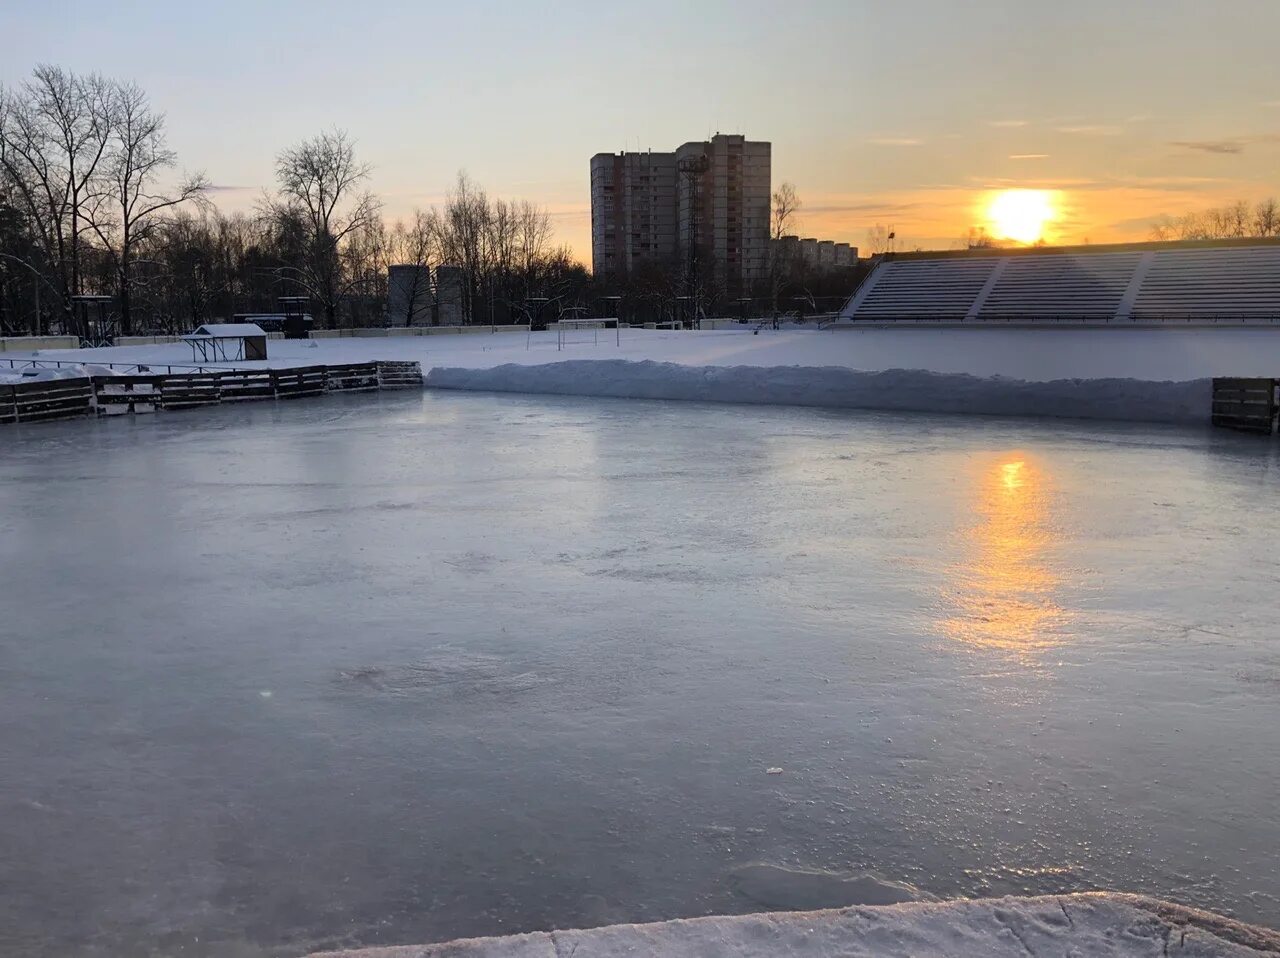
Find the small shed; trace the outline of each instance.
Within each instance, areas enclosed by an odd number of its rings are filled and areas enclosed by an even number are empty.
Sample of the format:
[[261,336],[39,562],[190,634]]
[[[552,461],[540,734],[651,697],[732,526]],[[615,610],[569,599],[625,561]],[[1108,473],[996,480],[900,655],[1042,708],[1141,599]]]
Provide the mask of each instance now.
[[259,325],[251,323],[222,323],[218,324],[204,324],[182,339],[192,347],[194,360],[205,362],[267,360],[267,334]]

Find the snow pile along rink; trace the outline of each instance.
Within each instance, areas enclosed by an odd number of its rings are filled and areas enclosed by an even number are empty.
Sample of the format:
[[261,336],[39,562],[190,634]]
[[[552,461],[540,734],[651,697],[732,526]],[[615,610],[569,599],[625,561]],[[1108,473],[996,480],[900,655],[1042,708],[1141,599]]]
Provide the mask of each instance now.
[[1038,381],[910,369],[863,371],[841,366],[696,366],[665,362],[591,359],[529,365],[507,364],[486,368],[434,367],[425,378],[427,388],[605,397],[794,405],[975,414],[1081,418],[1168,423],[1206,424],[1210,413],[1212,386],[1210,378],[1178,382],[1115,378]]
[[953,958],[960,955],[999,958],[1078,955],[1093,958],[1155,958],[1159,956],[1246,958],[1280,954],[1280,933],[1238,923],[1217,915],[1138,896],[1104,893],[1072,895],[868,906],[808,912],[792,912],[686,919],[639,925],[617,925],[585,930],[541,932],[498,938],[470,939],[435,945],[402,946],[327,953],[327,958],[588,958],[636,956],[768,958],[839,955],[872,958]]

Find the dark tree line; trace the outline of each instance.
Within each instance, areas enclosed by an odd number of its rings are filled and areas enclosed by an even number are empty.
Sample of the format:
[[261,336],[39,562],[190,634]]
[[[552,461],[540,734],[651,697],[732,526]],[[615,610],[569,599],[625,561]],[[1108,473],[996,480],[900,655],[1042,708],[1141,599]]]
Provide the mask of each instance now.
[[[211,202],[212,187],[203,173],[182,173],[165,138],[165,121],[138,87],[93,74],[77,75],[53,66],[40,66],[20,86],[0,89],[0,334],[36,334],[73,329],[76,296],[108,295],[121,332],[176,332],[239,312],[274,312],[280,296],[306,296],[319,326],[404,324],[387,313],[387,270],[391,264],[423,265],[430,279],[441,264],[460,269],[462,317],[476,323],[519,321],[548,303],[554,310],[593,298],[590,277],[565,248],[554,245],[549,214],[529,202],[491,198],[462,173],[442,208],[416,211],[404,221],[387,224],[378,198],[367,189],[370,168],[358,160],[351,139],[341,131],[325,132],[283,150],[276,159],[274,191],[265,192],[251,213],[224,213]],[[428,280],[416,294],[431,303],[439,290]],[[409,309],[409,322],[423,311]]]

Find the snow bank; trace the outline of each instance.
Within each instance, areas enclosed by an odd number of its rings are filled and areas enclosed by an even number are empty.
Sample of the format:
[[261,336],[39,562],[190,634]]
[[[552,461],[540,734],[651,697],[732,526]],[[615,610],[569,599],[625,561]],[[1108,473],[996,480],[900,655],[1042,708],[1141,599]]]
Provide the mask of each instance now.
[[90,364],[48,368],[22,367],[18,368],[0,367],[0,384],[5,384],[48,381],[64,379],[80,379],[92,376],[99,377],[115,375],[113,371],[106,367]]
[[1225,958],[1255,958],[1280,951],[1280,934],[1208,913],[1138,896],[1104,893],[870,906],[831,910],[701,918],[456,941],[446,944],[390,947],[327,953],[330,958],[550,958],[572,954],[577,958],[618,958],[637,955],[695,958],[729,954],[738,958],[841,955],[883,958],[978,956],[996,958],[1077,955],[1101,958],[1151,958],[1174,955]]
[[838,366],[691,366],[665,362],[592,359],[530,365],[507,364],[489,368],[435,367],[427,373],[426,386],[432,388],[628,398],[795,405],[976,414],[1082,418],[1169,423],[1206,423],[1209,417],[1212,387],[1209,378],[1180,382],[1114,378],[1100,379],[1063,379],[1044,382],[907,369],[864,371]]

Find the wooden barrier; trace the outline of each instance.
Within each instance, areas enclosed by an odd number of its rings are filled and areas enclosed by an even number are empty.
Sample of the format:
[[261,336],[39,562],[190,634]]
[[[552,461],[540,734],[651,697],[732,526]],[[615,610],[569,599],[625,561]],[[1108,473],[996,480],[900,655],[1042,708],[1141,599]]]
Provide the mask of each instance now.
[[1267,435],[1275,434],[1277,426],[1277,392],[1280,380],[1260,378],[1214,378],[1213,383],[1212,410],[1212,422],[1214,426]]
[[92,379],[84,378],[46,380],[0,385],[0,423],[23,423],[85,417],[88,413],[93,397]]
[[109,415],[182,409],[227,402],[304,397],[339,391],[366,391],[423,385],[423,378],[419,362],[371,362],[330,366],[321,365],[286,369],[235,369],[212,372],[152,373],[46,380],[0,385],[0,424],[69,418],[87,415],[95,406],[99,415]]
[[375,362],[343,365],[326,367],[326,391],[361,391],[376,390],[380,388],[378,368],[379,364]]
[[311,366],[269,370],[275,397],[279,399],[318,395],[324,394],[326,386],[326,366]]
[[270,369],[255,369],[253,370],[232,370],[216,373],[221,402],[228,402],[274,398],[274,387]]
[[188,408],[196,406],[217,404],[221,402],[220,374],[190,373],[192,374],[173,374],[160,377],[161,408],[166,410]]
[[161,407],[162,398],[161,383],[166,377],[159,375],[130,375],[126,376],[99,377],[93,378],[94,400],[99,415],[110,415],[141,412],[152,412]]
[[394,388],[423,385],[423,378],[420,363],[416,362],[388,362],[381,361],[376,364],[380,388]]

